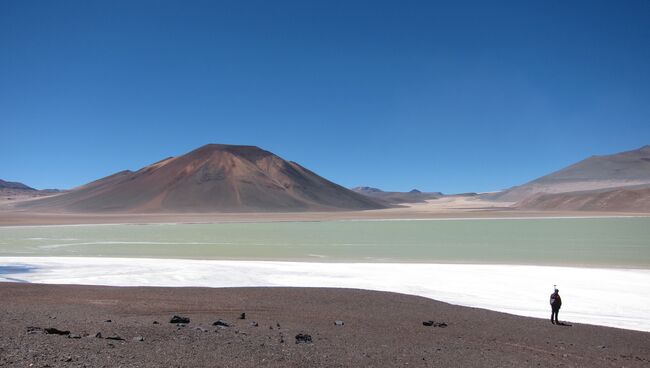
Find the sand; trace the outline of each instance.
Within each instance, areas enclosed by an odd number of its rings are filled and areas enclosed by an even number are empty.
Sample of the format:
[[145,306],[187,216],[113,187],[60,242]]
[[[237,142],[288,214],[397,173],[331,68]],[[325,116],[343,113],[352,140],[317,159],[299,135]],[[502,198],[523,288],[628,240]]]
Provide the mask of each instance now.
[[[398,367],[483,367],[487,366],[516,367],[560,366],[571,367],[644,367],[650,365],[650,333],[574,324],[571,328],[553,325],[548,320],[520,317],[477,309],[454,306],[424,298],[383,292],[336,289],[284,288],[129,288],[86,286],[65,286],[0,283],[0,303],[3,313],[0,323],[0,366],[69,367],[259,367]],[[53,328],[70,331],[76,338],[42,333],[38,328]],[[168,322],[176,314],[191,318],[191,322],[183,327]],[[296,343],[297,334],[309,334],[312,343]],[[446,323],[447,327],[424,326],[423,321]],[[212,326],[219,319],[225,320],[231,327]],[[114,335],[121,336],[122,341],[105,339]],[[336,320],[343,320],[344,326],[335,325]],[[241,313],[246,313],[246,320],[238,319]]]

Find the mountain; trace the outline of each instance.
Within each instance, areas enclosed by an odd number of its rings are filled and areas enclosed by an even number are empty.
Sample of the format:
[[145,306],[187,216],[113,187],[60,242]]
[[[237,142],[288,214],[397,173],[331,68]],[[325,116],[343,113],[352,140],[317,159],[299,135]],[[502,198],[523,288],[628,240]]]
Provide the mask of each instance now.
[[147,166],[137,171],[122,171],[74,189],[66,193],[44,199],[21,203],[21,207],[81,212],[208,212],[361,210],[385,208],[384,204],[354,192],[325,179],[294,162],[288,162],[268,151],[252,146],[208,144],[179,157],[170,157]]
[[629,187],[562,193],[547,194],[539,193],[531,196],[517,203],[517,207],[521,209],[550,210],[608,211],[629,212],[650,212],[650,186],[641,186],[637,187]]
[[0,179],[0,203],[8,201],[16,201],[29,199],[53,195],[62,191],[54,189],[37,190],[22,183],[16,182],[8,182]]
[[352,188],[353,191],[374,199],[379,200],[391,205],[403,203],[419,203],[424,202],[427,200],[440,198],[444,195],[439,192],[422,192],[416,189],[414,189],[408,192],[389,192],[376,188],[365,186]]
[[520,201],[537,194],[554,193],[563,193],[625,187],[650,184],[650,144],[639,149],[605,156],[593,156],[560,170],[534,180],[520,186],[516,186],[502,192],[482,196],[487,199],[505,201]]
[[0,179],[0,189],[16,189],[30,191],[35,191],[36,189],[30,187],[22,183],[16,182],[10,182]]

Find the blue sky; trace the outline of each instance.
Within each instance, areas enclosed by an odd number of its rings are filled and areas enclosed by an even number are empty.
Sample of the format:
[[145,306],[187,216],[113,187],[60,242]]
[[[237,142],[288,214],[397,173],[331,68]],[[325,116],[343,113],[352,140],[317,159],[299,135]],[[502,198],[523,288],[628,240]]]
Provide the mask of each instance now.
[[369,185],[388,190],[418,189],[445,192],[488,191],[519,184],[594,154],[608,154],[650,144],[650,1],[243,1],[53,1],[6,0],[0,3],[0,177],[40,188],[70,188],[124,169],[136,169],[168,156],[180,155],[206,143],[256,144],[345,186]]

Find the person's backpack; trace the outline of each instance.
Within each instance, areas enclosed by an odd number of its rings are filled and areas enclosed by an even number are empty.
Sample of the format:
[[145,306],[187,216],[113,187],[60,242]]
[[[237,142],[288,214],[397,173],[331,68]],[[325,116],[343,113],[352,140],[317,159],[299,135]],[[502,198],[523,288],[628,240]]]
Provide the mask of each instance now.
[[551,306],[555,305],[556,301],[556,295],[554,292],[552,295],[551,293],[550,300],[550,304]]

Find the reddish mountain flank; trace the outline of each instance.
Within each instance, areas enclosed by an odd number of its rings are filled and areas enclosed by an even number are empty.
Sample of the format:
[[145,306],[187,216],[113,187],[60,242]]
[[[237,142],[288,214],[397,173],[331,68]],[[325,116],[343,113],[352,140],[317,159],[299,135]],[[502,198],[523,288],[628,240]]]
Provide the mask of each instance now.
[[210,144],[178,157],[171,157],[145,167],[137,171],[123,171],[87,184],[57,196],[23,203],[22,207],[82,212],[201,212],[300,211],[360,210],[384,208],[383,204],[325,179],[295,163],[286,161],[268,151],[252,146]]

